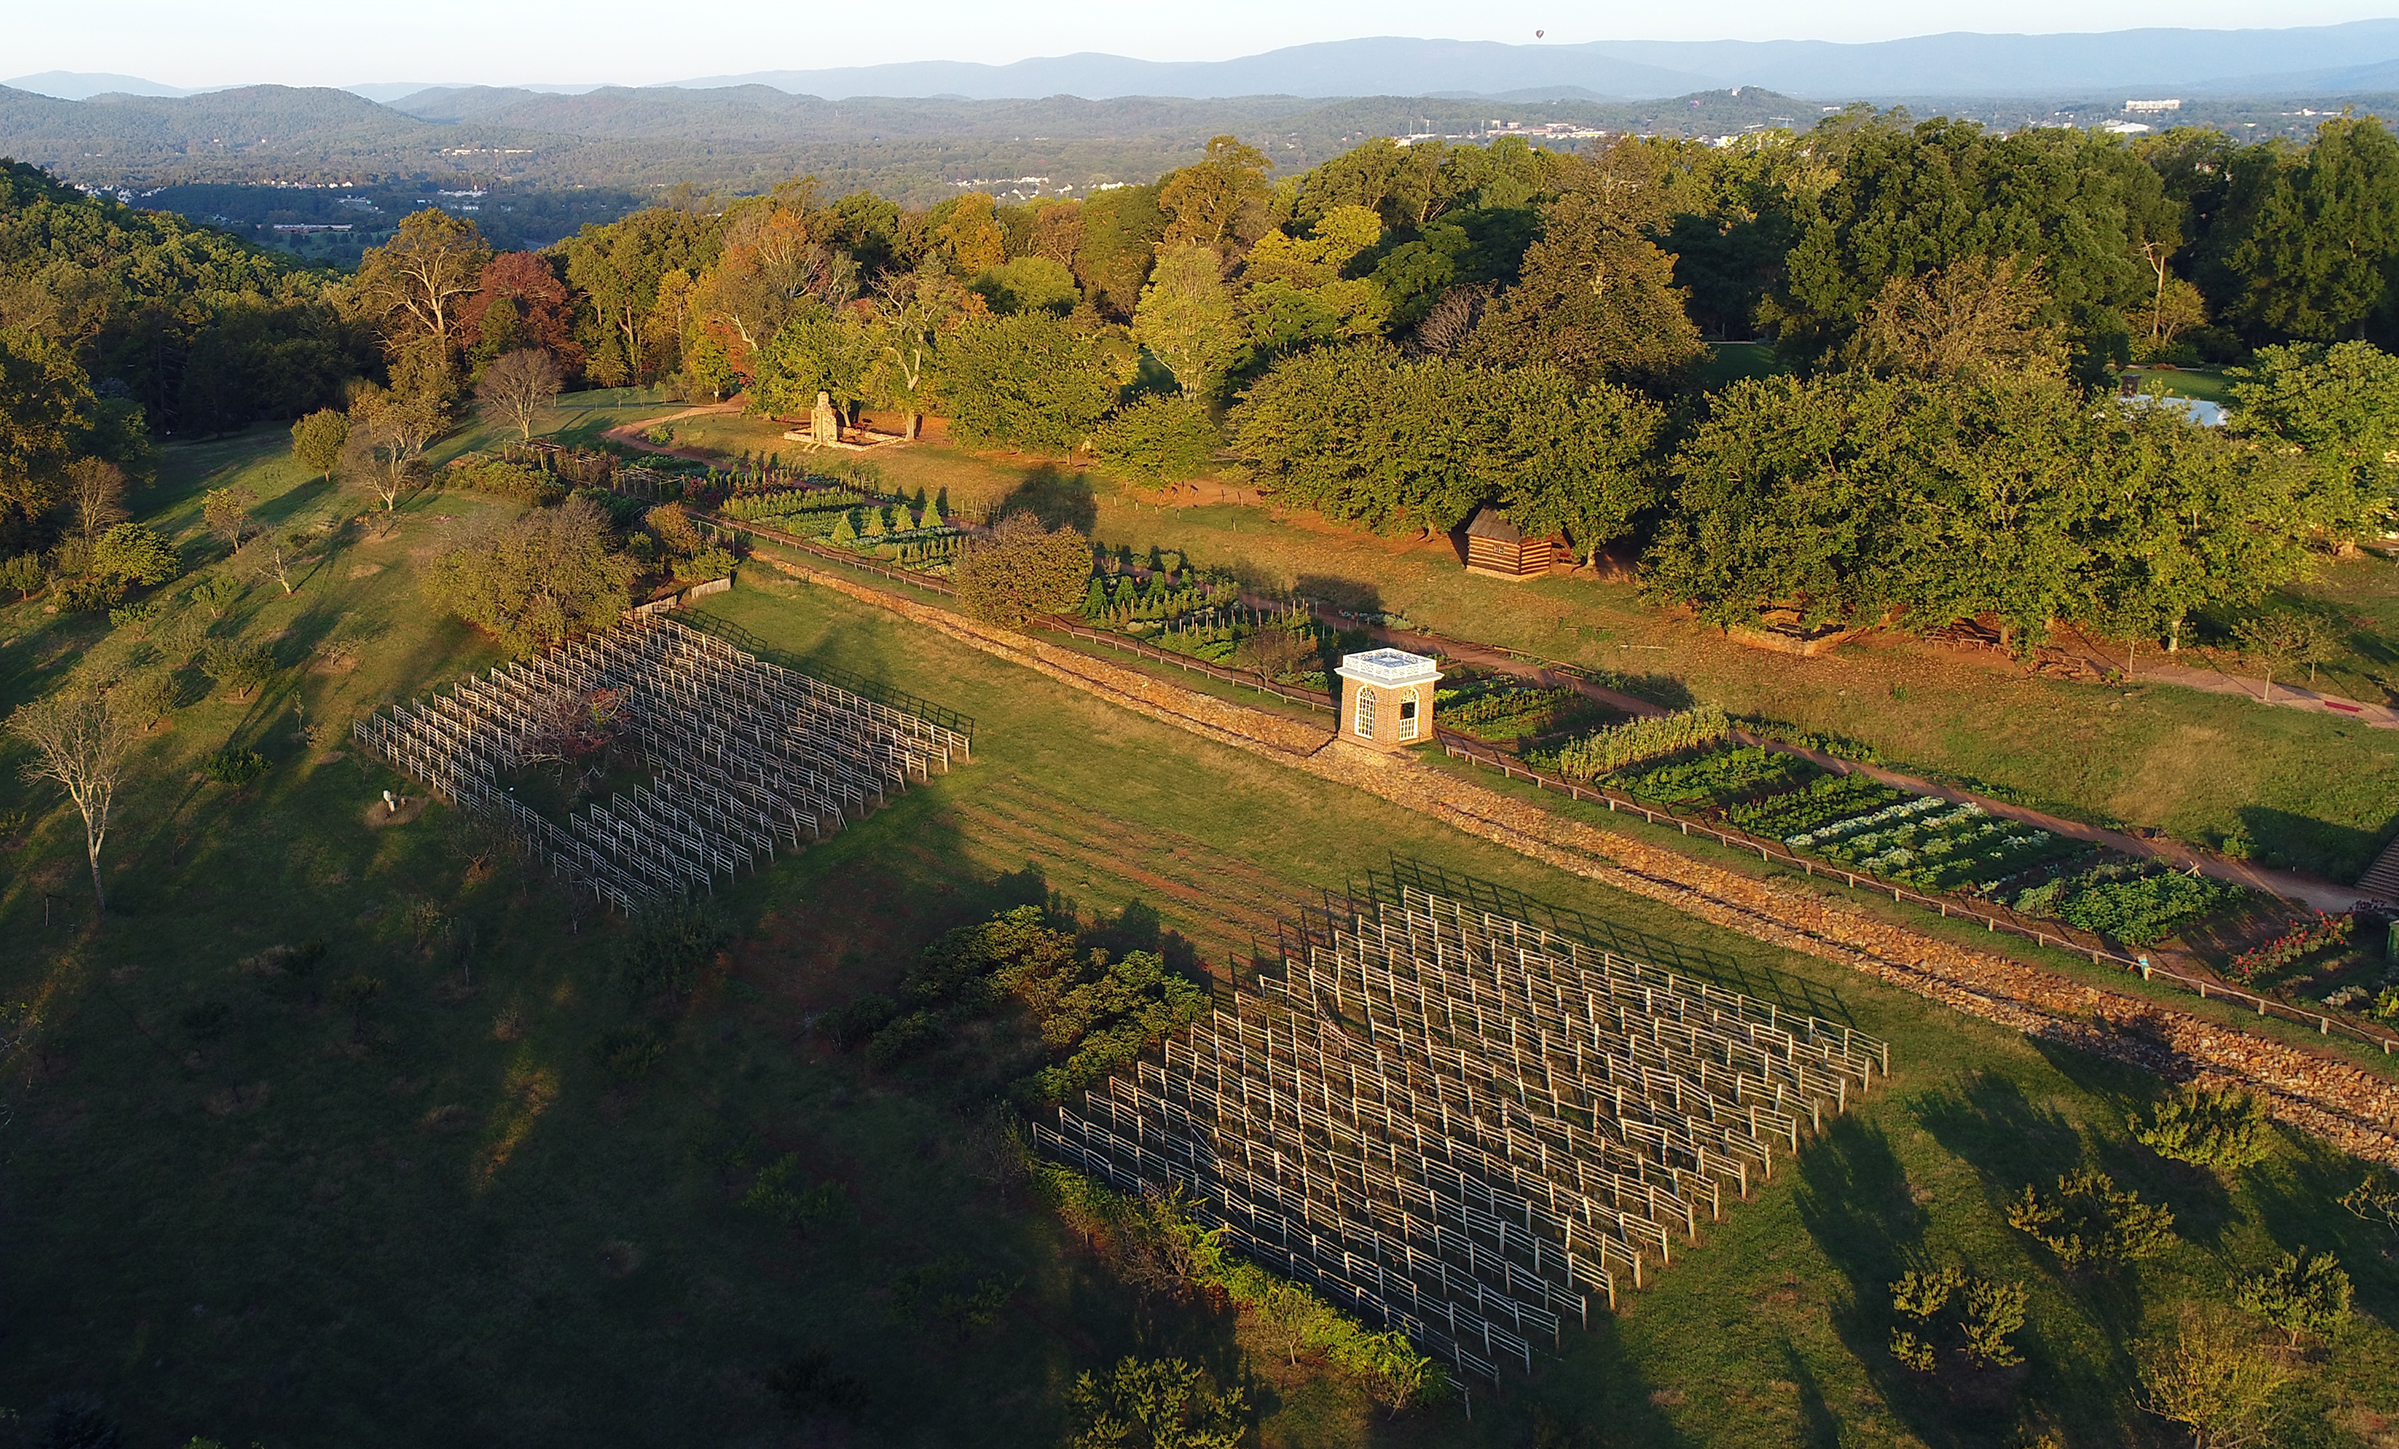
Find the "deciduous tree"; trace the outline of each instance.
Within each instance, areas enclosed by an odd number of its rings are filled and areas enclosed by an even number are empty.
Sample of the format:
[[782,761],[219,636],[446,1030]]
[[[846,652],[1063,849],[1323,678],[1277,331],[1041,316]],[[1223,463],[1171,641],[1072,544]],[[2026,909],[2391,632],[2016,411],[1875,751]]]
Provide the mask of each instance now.
[[1673,260],[1626,220],[1611,199],[1577,193],[1545,208],[1542,236],[1524,254],[1522,281],[1500,294],[1479,323],[1468,356],[1490,365],[1521,366],[1546,363],[1583,382],[1605,381],[1657,388],[1675,385],[1702,356],[1699,336],[1684,307],[1686,293],[1674,284]]
[[1000,520],[986,537],[972,541],[955,569],[960,607],[975,617],[1015,629],[1049,614],[1073,612],[1082,598],[1092,562],[1089,541],[1071,526],[1047,531],[1033,514],[1019,511]]
[[2064,352],[2061,328],[2041,321],[2050,300],[2040,284],[2038,262],[2020,263],[2014,258],[1969,257],[1919,276],[1895,276],[1887,281],[1866,315],[1859,339],[1863,363],[1878,370],[1920,377],[1960,376],[1980,370],[2012,370],[2048,373],[2063,370]]
[[1190,397],[1171,397],[1152,394],[1127,405],[1097,429],[1092,440],[1095,455],[1114,468],[1151,484],[1190,477],[1209,468],[1224,439],[1203,401]]
[[2270,1441],[2277,1422],[2273,1399],[2290,1377],[2290,1370],[2272,1355],[2261,1353],[2253,1337],[2230,1318],[2187,1303],[2179,1308],[2175,1325],[2169,1334],[2136,1345],[2141,1407],[2190,1433],[2193,1449],[2239,1449]]
[[425,450],[446,426],[447,418],[434,400],[374,390],[362,392],[352,405],[344,455],[344,471],[365,484],[390,515],[415,481],[415,469]]
[[2229,257],[2230,268],[2246,285],[2234,308],[2247,322],[2305,342],[2329,343],[2353,337],[2367,320],[2388,316],[2392,268],[2399,263],[2399,143],[2377,118],[2345,117],[2324,121],[2305,153],[2279,156],[2252,225]]
[[424,342],[446,370],[456,345],[459,314],[463,303],[478,291],[491,251],[475,222],[432,207],[404,218],[391,241],[363,254],[356,282],[357,295],[380,323],[388,347],[395,355]]
[[629,604],[635,564],[612,550],[608,519],[590,500],[572,496],[560,507],[535,510],[511,522],[493,524],[438,554],[427,573],[425,587],[429,599],[496,637],[511,653],[525,658],[571,638],[609,626]]
[[1173,220],[1166,239],[1169,244],[1196,245],[1222,250],[1244,247],[1265,230],[1265,206],[1270,191],[1264,175],[1273,165],[1264,153],[1230,135],[1219,135],[1207,142],[1203,161],[1171,173],[1160,183],[1158,206]]
[[1500,412],[1505,450],[1502,498],[1510,521],[1532,538],[1562,535],[1586,561],[1595,564],[1599,550],[1630,532],[1636,517],[1659,502],[1663,486],[1654,451],[1665,426],[1664,408],[1638,393],[1602,382],[1580,390],[1560,373],[1531,368],[1498,380],[1484,404]]
[[940,358],[940,388],[956,432],[970,442],[1065,452],[1078,448],[1115,403],[1122,382],[1089,337],[1060,320],[1042,315],[970,320],[946,336]]
[[801,308],[785,323],[757,358],[749,396],[749,409],[771,416],[806,418],[822,391],[846,414],[864,400],[869,390],[869,373],[880,355],[879,339],[872,336],[865,320],[852,310],[812,305]]
[[1079,1425],[1067,1442],[1068,1449],[1237,1449],[1245,1434],[1246,1398],[1239,1389],[1218,1390],[1205,1372],[1178,1359],[1146,1361],[1127,1357],[1103,1378],[1086,1371],[1069,1391],[1069,1405]]
[[2228,373],[2237,407],[2226,427],[2235,435],[2257,439],[2297,457],[2310,485],[2301,503],[2305,518],[2333,545],[2345,545],[2381,529],[2399,500],[2399,359],[2365,342],[2351,341],[2329,347],[2297,346],[2260,348],[2248,367]]
[[522,440],[528,441],[540,413],[554,401],[564,383],[558,362],[545,350],[525,349],[503,355],[491,362],[476,385],[476,396],[492,416],[518,428]]
[[624,385],[668,372],[677,364],[682,321],[673,307],[661,312],[662,281],[672,272],[683,273],[686,286],[693,271],[704,270],[714,257],[715,239],[710,223],[686,208],[663,206],[644,209],[607,226],[589,225],[564,243],[568,280],[588,301],[588,314],[578,323],[590,373],[606,386]]
[[275,580],[287,597],[296,590],[291,576],[294,569],[304,563],[318,541],[318,537],[307,530],[298,528],[279,530],[269,528],[261,530],[243,551],[241,561],[251,577]]
[[2257,660],[2264,668],[2264,699],[2272,700],[2275,675],[2288,663],[2316,663],[2323,655],[2326,643],[2320,626],[2311,616],[2292,610],[2278,608],[2241,622],[2235,630],[2243,654]]
[[349,415],[337,409],[324,408],[303,416],[292,426],[293,454],[311,472],[329,481],[340,465],[350,426]]
[[8,728],[34,751],[22,768],[28,780],[52,782],[62,789],[77,810],[86,830],[87,854],[98,910],[104,914],[107,902],[99,864],[117,791],[125,776],[129,757],[147,722],[133,719],[103,692],[69,689],[20,706],[8,719]]
[[1211,245],[1189,244],[1170,248],[1160,256],[1143,291],[1133,325],[1133,337],[1168,367],[1185,397],[1211,401],[1218,392],[1226,374],[1239,364],[1246,350],[1232,299],[1222,279],[1222,257]]
[[934,405],[939,347],[946,332],[972,314],[981,304],[938,265],[921,265],[911,272],[894,272],[883,279],[874,302],[871,331],[876,354],[865,378],[872,401],[903,413],[903,435],[912,440],[917,437],[923,415]]
[[224,487],[204,490],[202,515],[205,526],[232,547],[238,548],[256,525],[249,511],[258,501],[256,492],[244,485],[232,484]]
[[929,216],[931,236],[939,251],[946,256],[954,276],[970,278],[1001,264],[1007,257],[1005,237],[996,217],[994,199],[986,193],[970,192],[937,206]]
[[478,366],[517,350],[534,347],[551,355],[565,373],[580,369],[584,354],[573,333],[573,312],[578,300],[564,283],[552,258],[535,252],[503,252],[491,258],[481,270],[476,291],[457,305],[457,323],[460,345]]
[[97,539],[103,531],[129,517],[124,505],[126,482],[123,470],[113,462],[97,457],[78,458],[67,466],[66,476],[69,505],[73,510],[77,533],[88,545]]
[[115,524],[91,546],[91,571],[96,576],[125,584],[158,585],[174,579],[181,573],[180,561],[174,546],[160,533],[143,525],[128,522]]
[[38,545],[41,520],[57,502],[65,469],[96,405],[87,378],[66,350],[30,332],[0,327],[0,548],[23,549]]

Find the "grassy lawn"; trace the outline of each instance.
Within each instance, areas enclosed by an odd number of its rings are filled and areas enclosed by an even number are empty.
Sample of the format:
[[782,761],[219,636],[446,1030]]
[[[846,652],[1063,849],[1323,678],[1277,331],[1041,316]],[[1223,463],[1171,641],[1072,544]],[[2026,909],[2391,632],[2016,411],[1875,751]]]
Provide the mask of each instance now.
[[2132,367],[2124,368],[2124,375],[2139,382],[2160,384],[2169,395],[2203,400],[2230,406],[2233,402],[2231,386],[2222,367],[2197,366],[2168,368]]
[[1700,368],[1700,386],[1712,391],[1737,380],[1777,376],[1792,370],[1776,357],[1773,344],[1760,342],[1710,344]]
[[[2318,671],[2318,688],[2355,699],[2382,702],[2399,700],[2399,558],[2371,555],[2329,567],[2319,579],[2284,591],[2287,602],[2319,619],[2332,650]],[[2285,677],[2301,678],[2300,671],[2290,671]]]
[[[2302,1244],[2338,1252],[2358,1284],[2361,1318],[2318,1355],[2292,1401],[2297,1443],[2364,1444],[2399,1417],[2399,1265],[2330,1199],[2359,1180],[2358,1165],[2296,1137],[2231,1186],[2173,1168],[2126,1145],[2123,1120],[2158,1084],[1949,1014],[1923,1001],[1545,868],[1377,801],[1196,740],[838,596],[760,575],[709,604],[774,647],[938,700],[979,720],[975,760],[823,844],[716,892],[739,943],[687,1008],[648,1023],[667,1046],[646,1077],[612,1081],[599,1046],[644,1019],[615,985],[615,926],[507,867],[475,870],[446,810],[376,829],[368,804],[408,784],[300,723],[333,725],[490,661],[490,650],[419,602],[416,569],[481,501],[437,493],[413,500],[388,536],[356,528],[290,599],[256,586],[220,620],[185,612],[138,640],[24,605],[0,613],[0,707],[51,687],[84,657],[187,650],[201,631],[274,641],[285,671],[254,701],[194,700],[148,746],[110,847],[115,916],[92,930],[77,829],[54,797],[0,776],[0,817],[26,810],[0,900],[0,1001],[39,1002],[48,1025],[30,1075],[3,1088],[0,1405],[28,1413],[61,1391],[98,1394],[140,1447],[205,1434],[238,1444],[1055,1444],[1072,1375],[1129,1353],[1185,1355],[1251,1387],[1263,1445],[2022,1445],[2046,1431],[2077,1447],[2163,1440],[2133,1407],[2126,1343],[2190,1296],[2224,1299],[2228,1277]],[[930,1065],[878,1074],[811,1032],[815,1013],[892,982],[937,931],[1042,891],[1089,915],[1144,905],[1211,964],[1249,956],[1294,906],[1397,855],[1482,877],[1650,935],[1655,954],[1889,1038],[1896,1075],[1616,1316],[1459,1408],[1384,1421],[1352,1388],[1253,1355],[1225,1316],[1130,1293],[993,1173],[977,1083]],[[1953,1259],[2033,1288],[2027,1369],[1986,1382],[1918,1382],[1888,1357],[1888,1281],[1904,1269]],[[2089,1155],[2179,1214],[2174,1251],[2115,1280],[2068,1278],[2003,1225],[1999,1201]],[[168,477],[137,504],[164,527],[196,535],[197,490],[240,479],[291,516],[353,514],[259,437],[169,450]],[[789,1154],[843,1206],[806,1235],[771,1227],[739,1204],[759,1168]],[[815,1349],[865,1388],[856,1414],[794,1421],[772,1388],[776,1368]],[[201,782],[196,762],[230,739],[266,752],[275,769],[242,792]],[[998,1322],[979,1326],[942,1302],[996,1285],[1008,1295]],[[322,962],[275,975],[259,953],[322,937]],[[362,1011],[338,1004],[357,976],[383,982]]]

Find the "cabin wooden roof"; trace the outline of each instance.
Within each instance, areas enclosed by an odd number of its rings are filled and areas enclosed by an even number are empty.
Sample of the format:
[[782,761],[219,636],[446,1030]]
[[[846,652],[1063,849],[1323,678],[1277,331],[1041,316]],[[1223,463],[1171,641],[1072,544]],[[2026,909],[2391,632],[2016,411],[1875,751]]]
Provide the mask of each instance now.
[[1466,530],[1469,537],[1484,538],[1507,544],[1521,544],[1526,536],[1497,508],[1486,506],[1479,511],[1470,522]]

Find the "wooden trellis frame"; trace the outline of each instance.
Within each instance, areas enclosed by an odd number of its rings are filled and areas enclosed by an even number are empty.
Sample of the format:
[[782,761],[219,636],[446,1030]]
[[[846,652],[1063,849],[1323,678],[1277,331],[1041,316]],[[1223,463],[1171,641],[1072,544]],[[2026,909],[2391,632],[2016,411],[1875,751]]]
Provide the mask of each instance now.
[[1470,1371],[1491,1377],[1503,1361],[1531,1368],[1533,1346],[1643,1283],[1835,1115],[1889,1072],[1884,1042],[1394,880],[1380,898],[1328,900],[1284,934],[1284,971],[1166,1042],[1163,1058],[1102,1082],[1033,1133],[1040,1150],[1129,1191],[1186,1190],[1198,1215],[1237,1248]]
[[[971,754],[970,736],[770,662],[668,619],[636,616],[605,633],[460,682],[451,692],[358,721],[352,735],[363,747],[459,808],[506,821],[534,854],[605,905],[632,912],[646,902],[713,888],[716,877],[756,868],[783,846],[798,847]],[[513,799],[501,777],[529,763],[531,747],[559,700],[616,690],[633,741],[654,773],[651,783],[575,812],[563,828]]]

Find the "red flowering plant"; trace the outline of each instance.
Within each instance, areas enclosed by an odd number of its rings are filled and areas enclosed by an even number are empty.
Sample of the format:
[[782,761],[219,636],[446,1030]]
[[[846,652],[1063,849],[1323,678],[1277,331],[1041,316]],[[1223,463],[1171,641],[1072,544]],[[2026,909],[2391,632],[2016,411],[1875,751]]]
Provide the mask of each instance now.
[[2318,910],[2313,920],[2294,921],[2283,934],[2235,957],[2229,964],[2227,974],[2244,985],[2265,974],[2278,970],[2327,947],[2347,944],[2355,927],[2352,913],[2329,914]]

